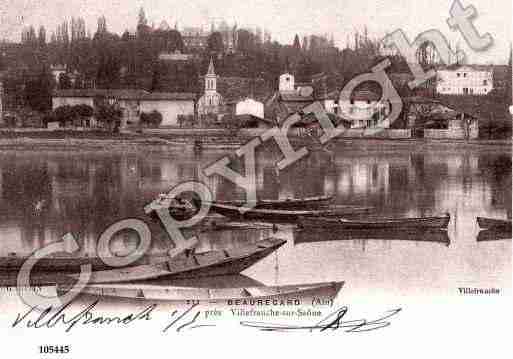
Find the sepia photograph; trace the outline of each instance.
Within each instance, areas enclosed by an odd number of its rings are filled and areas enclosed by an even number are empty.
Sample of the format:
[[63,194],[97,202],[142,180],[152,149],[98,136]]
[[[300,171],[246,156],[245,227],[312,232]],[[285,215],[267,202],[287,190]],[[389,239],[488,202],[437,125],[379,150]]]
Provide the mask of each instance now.
[[[151,354],[207,356],[216,352],[260,358],[269,349],[276,356],[312,357],[336,354],[345,341],[375,350],[375,355],[416,358],[425,346],[435,355],[464,357],[466,352],[505,358],[512,289],[512,129],[513,122],[512,1],[458,0],[328,0],[211,1],[129,0],[110,2],[95,0],[0,0],[0,337],[6,344],[5,357],[44,358],[138,357]],[[405,352],[377,351],[391,345]]]

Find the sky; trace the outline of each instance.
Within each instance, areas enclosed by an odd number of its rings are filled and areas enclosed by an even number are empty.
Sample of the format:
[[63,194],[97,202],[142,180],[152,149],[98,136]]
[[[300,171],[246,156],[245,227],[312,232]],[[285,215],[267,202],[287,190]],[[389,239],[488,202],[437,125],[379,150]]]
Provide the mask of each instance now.
[[388,32],[401,28],[412,41],[421,32],[431,29],[439,29],[455,46],[457,42],[471,63],[491,63],[496,64],[507,63],[512,35],[512,0],[461,0],[463,6],[474,5],[478,11],[478,15],[474,22],[481,35],[489,31],[494,40],[494,45],[485,52],[476,52],[469,48],[459,32],[451,30],[446,23],[453,0],[302,0],[179,0],[45,0],[0,0],[0,38],[19,41],[22,27],[30,25],[46,27],[49,36],[59,23],[74,16],[84,17],[87,27],[94,33],[98,16],[106,15],[108,30],[121,34],[126,29],[135,29],[139,7],[144,7],[150,25],[153,21],[157,27],[164,19],[173,27],[176,21],[179,27],[202,25],[209,29],[212,19],[224,19],[230,24],[236,22],[239,26],[268,28],[275,39],[284,44],[291,44],[296,33],[302,36],[308,34],[333,34],[337,46],[342,48],[346,46],[347,37],[366,26],[371,37],[381,38]]

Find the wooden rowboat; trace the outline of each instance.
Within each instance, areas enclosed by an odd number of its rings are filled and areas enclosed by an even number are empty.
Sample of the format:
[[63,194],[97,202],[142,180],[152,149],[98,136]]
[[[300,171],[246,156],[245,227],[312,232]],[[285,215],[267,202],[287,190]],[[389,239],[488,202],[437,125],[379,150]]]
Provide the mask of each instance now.
[[450,239],[446,230],[426,228],[414,229],[392,229],[388,228],[382,229],[351,229],[340,231],[334,231],[331,227],[323,228],[312,228],[297,230],[294,233],[294,244],[323,242],[328,241],[359,240],[375,240],[398,241],[426,242],[439,243],[446,245],[450,245]]
[[224,205],[213,203],[210,208],[217,213],[235,220],[260,220],[270,222],[296,222],[301,217],[325,217],[347,215],[358,213],[364,213],[372,209],[368,207],[342,206],[338,206],[335,208],[320,209],[312,210],[289,210],[267,209],[257,209],[259,208],[246,209],[236,206]]
[[[73,273],[79,271],[81,266],[90,264],[93,271],[107,270],[112,268],[103,261],[100,257],[84,255],[80,256],[63,252],[38,259],[37,263],[34,265],[33,270],[43,272],[64,272]],[[7,271],[16,271],[20,269],[25,261],[30,257],[27,255],[17,255],[16,253],[12,253],[8,256],[0,258],[0,269]],[[143,256],[142,258],[131,265],[135,265],[148,264],[157,262],[161,262],[167,259],[167,253],[161,253],[159,254],[151,254]]]
[[[161,278],[174,279],[237,274],[248,268],[282,246],[286,241],[281,239],[273,238],[269,238],[264,240],[258,241],[253,244],[233,249],[217,250],[195,254],[188,255],[183,253],[165,262],[142,265],[132,267],[93,272],[88,283],[115,283],[130,282]],[[72,276],[78,279],[78,273]]]
[[494,241],[511,239],[512,238],[512,234],[511,230],[507,231],[494,229],[487,229],[485,230],[481,230],[478,234],[477,238],[477,242],[483,242]]
[[477,222],[480,228],[483,229],[493,229],[498,230],[507,231],[511,232],[512,228],[512,221],[510,220],[497,219],[481,217],[477,217]]
[[[320,283],[292,285],[243,287],[225,288],[185,287],[179,286],[136,284],[106,284],[90,285],[80,290],[80,295],[92,296],[102,298],[127,299],[141,301],[149,301],[153,303],[166,302],[190,302],[194,303],[203,302],[220,304],[233,302],[250,304],[256,300],[273,300],[302,299],[306,297],[320,299],[334,299],[344,284],[344,282],[324,282]],[[57,293],[65,293],[71,289],[66,285],[56,285]]]
[[[302,209],[310,207],[315,207],[325,205],[333,200],[334,196],[322,195],[324,196],[320,196],[301,198],[295,198],[279,199],[275,200],[267,199],[258,200],[253,208],[260,209]],[[216,201],[213,203],[221,205],[235,206],[239,207],[245,205],[247,201],[238,200],[233,201]]]
[[307,217],[300,217],[299,222],[300,228],[310,228],[317,227],[337,229],[341,230],[356,229],[382,229],[387,228],[396,229],[419,228],[427,228],[446,229],[450,220],[450,215],[449,214],[439,217],[400,218],[386,219],[382,219],[371,221],[350,220],[339,218],[327,218],[317,217],[313,218]]
[[261,222],[234,222],[230,221],[226,222],[219,222],[213,221],[201,229],[201,232],[229,231],[238,230],[236,231],[249,230],[268,230],[277,231],[278,229],[276,224]]

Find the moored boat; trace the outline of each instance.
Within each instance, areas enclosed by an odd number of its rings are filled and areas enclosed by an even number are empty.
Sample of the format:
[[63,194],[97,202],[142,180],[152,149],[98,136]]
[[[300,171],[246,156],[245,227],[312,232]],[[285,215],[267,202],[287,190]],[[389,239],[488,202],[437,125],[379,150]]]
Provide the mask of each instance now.
[[339,231],[334,230],[330,227],[322,228],[317,227],[297,230],[294,233],[294,244],[311,243],[330,241],[359,240],[372,240],[426,242],[439,243],[448,246],[450,245],[450,239],[446,230],[438,229],[425,228],[393,229],[388,228],[382,229],[350,229]]
[[[148,264],[124,268],[93,272],[88,283],[115,283],[130,282],[161,278],[174,279],[237,274],[248,268],[282,246],[286,241],[281,239],[273,238],[270,238],[237,248],[221,250],[216,250],[200,253],[183,253],[177,256],[158,263]],[[78,278],[77,274],[72,277]]]
[[[63,252],[39,258],[32,268],[34,271],[49,272],[66,272],[71,273],[79,271],[82,265],[91,265],[93,271],[105,270],[113,268],[106,264],[104,260],[98,256],[68,254]],[[0,258],[0,269],[7,271],[16,271],[20,269],[25,261],[29,259],[30,255],[19,255],[15,253],[10,253],[10,255]],[[149,254],[145,255],[140,259],[131,265],[135,265],[148,264],[164,260],[168,257],[166,253],[159,253],[155,254]]]
[[247,208],[213,203],[210,208],[217,213],[235,220],[261,220],[271,222],[296,222],[301,217],[328,217],[346,215],[351,215],[357,213],[366,213],[372,209],[368,207],[342,206],[338,206],[335,208],[320,209],[304,210],[288,210]]
[[245,230],[271,230],[275,233],[278,229],[276,224],[261,222],[234,222],[230,221],[226,222],[220,222],[212,221],[201,229],[201,232],[227,231],[238,230],[236,231]]
[[[297,198],[275,199],[277,200],[269,199],[264,199],[258,200],[253,208],[260,209],[305,209],[303,208],[322,206],[327,204],[333,200],[334,196],[323,195],[321,196],[310,197],[302,198]],[[214,203],[216,204],[234,206],[240,207],[246,204],[246,201],[238,200],[232,201],[215,201]]]
[[478,234],[477,238],[477,242],[483,242],[494,241],[511,239],[512,237],[512,232],[510,231],[499,230],[495,229],[484,229],[486,230],[481,230]]
[[[190,302],[197,303],[202,302],[219,304],[240,301],[268,300],[277,299],[282,300],[311,298],[332,300],[338,293],[345,282],[323,282],[309,284],[266,286],[252,286],[225,288],[191,287],[160,285],[136,284],[102,284],[90,285],[80,290],[80,294],[90,296],[105,298],[128,299],[140,301],[149,301],[153,303],[168,302]],[[57,292],[64,293],[70,290],[69,285],[57,285]]]
[[420,228],[427,228],[446,229],[450,220],[450,215],[446,214],[445,216],[422,217],[414,218],[393,218],[370,220],[351,220],[340,218],[306,217],[301,217],[299,220],[299,224],[301,228],[312,228],[317,227],[337,229],[341,230],[356,229],[382,229],[386,228],[395,229]]
[[498,230],[507,231],[511,232],[512,228],[512,221],[510,220],[497,219],[491,218],[481,217],[477,217],[477,222],[480,228],[483,229],[493,229]]

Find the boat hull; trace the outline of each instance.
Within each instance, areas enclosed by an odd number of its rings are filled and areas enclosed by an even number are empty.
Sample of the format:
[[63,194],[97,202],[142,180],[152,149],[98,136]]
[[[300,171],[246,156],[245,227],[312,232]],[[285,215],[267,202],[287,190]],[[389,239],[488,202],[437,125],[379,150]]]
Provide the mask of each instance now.
[[399,241],[425,242],[440,243],[446,245],[450,245],[450,239],[446,230],[436,229],[405,229],[349,229],[340,231],[334,230],[329,227],[325,228],[317,227],[298,230],[294,232],[294,242],[295,244],[345,240],[376,240]]
[[483,229],[491,229],[504,231],[511,232],[512,230],[512,221],[499,219],[495,219],[482,217],[477,217],[477,222],[480,228]]
[[[111,269],[112,267],[104,263],[102,259],[98,257],[78,256],[69,255],[63,256],[46,257],[38,259],[37,263],[33,266],[32,270],[43,272],[66,272],[71,273],[80,271],[81,266],[86,265],[91,265],[93,271],[98,271]],[[7,271],[18,271],[29,257],[25,256],[10,256],[6,257],[0,258],[0,269]],[[153,263],[166,258],[167,254],[163,253],[161,254],[148,255],[129,265],[140,265]]]
[[416,218],[390,219],[375,221],[356,221],[342,220],[334,218],[301,217],[299,220],[300,227],[305,228],[326,228],[343,230],[356,229],[360,230],[371,229],[395,229],[393,230],[406,229],[431,228],[436,229],[446,229],[450,221],[450,216],[445,216],[443,217],[430,217]]
[[[212,251],[204,253],[187,255],[182,254],[165,262],[143,265],[120,269],[112,269],[104,271],[97,271],[92,273],[89,283],[114,283],[135,282],[153,279],[180,279],[237,274],[248,268],[282,246],[286,241],[281,239],[269,238],[244,247],[227,250]],[[77,279],[77,274],[73,276]]]
[[497,241],[498,240],[507,240],[512,238],[512,232],[510,231],[505,231],[493,229],[484,229],[486,230],[481,230],[478,234],[477,238],[477,242]]
[[349,207],[333,209],[303,210],[286,210],[262,209],[254,208],[246,210],[241,210],[241,207],[224,205],[212,204],[211,209],[217,213],[235,220],[259,220],[268,222],[287,223],[295,223],[301,217],[316,217],[325,216],[327,217],[339,215],[351,215],[357,213],[363,213],[367,212],[371,209],[367,207]]
[[[300,209],[316,207],[325,205],[332,201],[334,197],[332,196],[321,196],[317,197],[313,197],[300,199],[272,200],[261,200],[257,202],[254,208],[259,209]],[[215,204],[234,206],[238,206],[237,207],[245,205],[246,201],[216,201]]]
[[[220,304],[255,305],[262,301],[270,301],[270,305],[273,301],[298,300],[303,304],[310,304],[314,298],[318,300],[333,300],[337,295],[343,286],[345,282],[325,282],[321,283],[275,286],[242,287],[224,288],[208,288],[167,286],[135,285],[92,285],[86,287],[79,292],[83,296],[114,300],[129,300],[137,302],[168,303],[199,303]],[[68,292],[66,286],[57,286],[57,292],[61,294]]]

